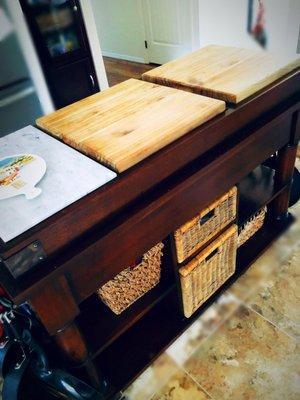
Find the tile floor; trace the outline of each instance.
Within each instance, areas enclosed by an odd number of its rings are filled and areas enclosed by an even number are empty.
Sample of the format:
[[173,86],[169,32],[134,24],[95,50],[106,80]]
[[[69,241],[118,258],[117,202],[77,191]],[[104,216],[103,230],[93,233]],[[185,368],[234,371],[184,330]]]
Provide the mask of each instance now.
[[242,277],[214,304],[123,393],[123,400],[204,400],[208,399],[221,400],[300,400],[300,286],[300,202],[291,209],[299,220],[258,259]]

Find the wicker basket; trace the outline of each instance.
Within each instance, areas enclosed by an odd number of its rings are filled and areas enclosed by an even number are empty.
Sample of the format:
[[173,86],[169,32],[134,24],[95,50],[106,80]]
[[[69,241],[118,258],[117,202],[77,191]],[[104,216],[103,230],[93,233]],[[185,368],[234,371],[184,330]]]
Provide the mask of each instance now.
[[159,283],[161,272],[161,260],[163,244],[159,243],[144,254],[140,263],[133,267],[129,267],[116,276],[115,278],[109,281],[98,290],[98,294],[101,300],[116,314],[120,314],[148,291]]
[[205,209],[201,211],[198,215],[175,231],[174,235],[177,257],[179,264],[185,260],[195,252],[234,220],[236,216],[236,206],[237,190],[235,186],[232,189]]
[[266,208],[264,208],[259,211],[241,226],[239,230],[238,241],[238,248],[242,245],[256,233],[262,226],[264,222],[266,212]]
[[201,252],[190,262],[186,266],[180,267],[179,272],[181,286],[184,315],[188,318],[235,272],[237,243],[237,225],[232,225],[229,229],[219,236],[213,243],[208,246]]

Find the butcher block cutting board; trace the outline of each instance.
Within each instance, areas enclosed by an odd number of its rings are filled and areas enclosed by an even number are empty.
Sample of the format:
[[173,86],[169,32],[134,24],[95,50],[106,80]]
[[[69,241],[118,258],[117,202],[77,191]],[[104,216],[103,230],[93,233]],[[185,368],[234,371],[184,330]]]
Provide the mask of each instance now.
[[190,131],[225,110],[225,102],[158,85],[133,79],[130,79],[120,84],[61,109],[49,115],[39,118],[36,122],[38,126],[66,143],[119,172],[124,171]]
[[143,74],[142,79],[146,81],[157,83],[186,90],[192,92],[205,95],[233,103],[238,103],[256,92],[271,83],[300,66],[300,58],[290,60],[262,51],[215,45],[209,45],[199,50]]

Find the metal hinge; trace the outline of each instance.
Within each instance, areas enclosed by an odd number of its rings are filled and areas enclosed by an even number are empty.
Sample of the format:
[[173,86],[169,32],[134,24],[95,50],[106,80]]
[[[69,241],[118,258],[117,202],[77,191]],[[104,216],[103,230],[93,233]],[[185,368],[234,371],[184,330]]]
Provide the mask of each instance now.
[[146,39],[144,42],[144,43],[146,50],[148,47],[148,43]]
[[7,259],[2,259],[0,256],[0,262],[4,264],[4,265],[16,279],[32,268],[46,259],[47,255],[40,242],[38,240],[33,242],[26,247],[21,250]]

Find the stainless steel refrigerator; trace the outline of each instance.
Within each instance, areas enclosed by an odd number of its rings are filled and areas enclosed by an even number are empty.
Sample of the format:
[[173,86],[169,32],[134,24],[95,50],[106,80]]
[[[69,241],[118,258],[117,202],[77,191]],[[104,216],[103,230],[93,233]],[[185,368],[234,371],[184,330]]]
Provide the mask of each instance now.
[[18,42],[17,36],[13,30],[9,28],[10,22],[10,17],[7,9],[4,0],[0,0],[0,137],[17,130],[29,124],[33,124],[36,118],[42,115],[42,109],[33,84],[26,64]]

